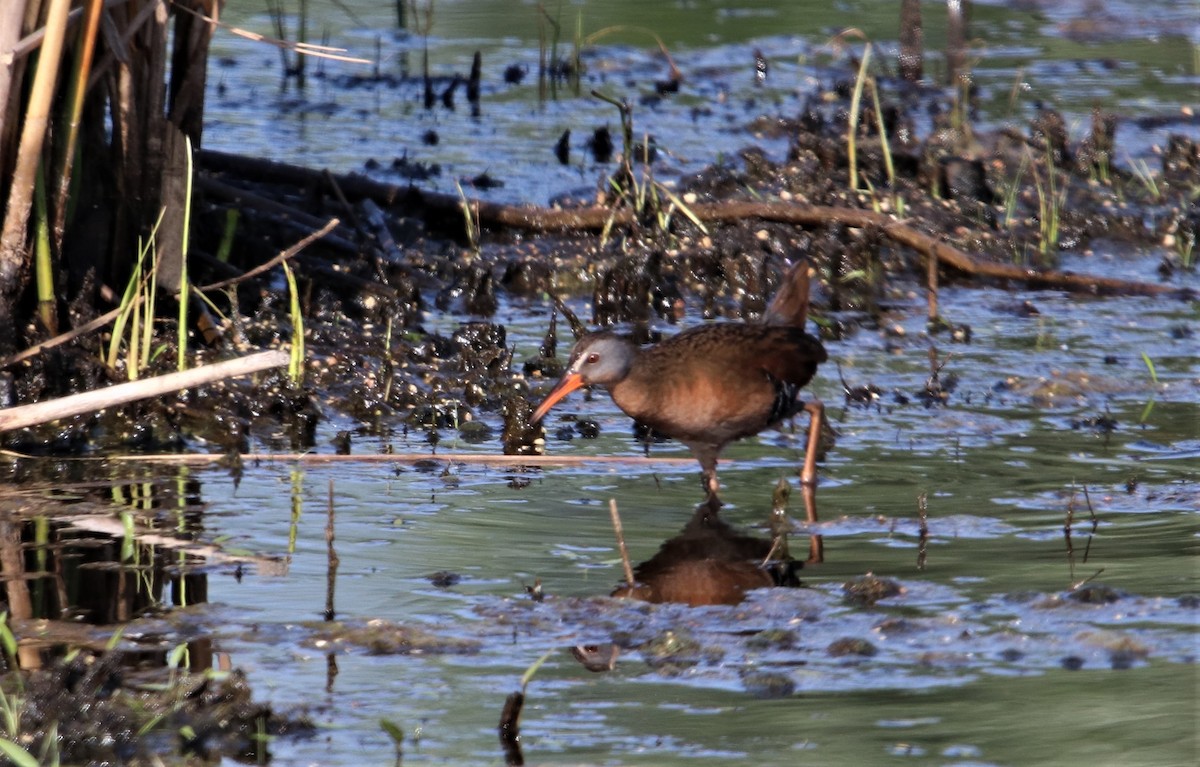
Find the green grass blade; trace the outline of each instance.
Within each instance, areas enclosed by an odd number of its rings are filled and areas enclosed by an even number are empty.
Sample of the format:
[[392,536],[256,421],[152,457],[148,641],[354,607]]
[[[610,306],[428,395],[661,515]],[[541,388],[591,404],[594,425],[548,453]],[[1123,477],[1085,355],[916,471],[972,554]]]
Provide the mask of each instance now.
[[7,739],[0,738],[0,752],[17,767],[39,767],[39,763],[36,758],[22,747],[16,743]]
[[1149,372],[1153,384],[1157,385],[1159,382],[1157,377],[1156,368],[1152,360],[1146,352],[1142,352],[1141,357]]
[[290,310],[293,329],[289,363],[289,379],[297,386],[303,384],[305,351],[304,326],[297,284],[292,269],[285,261],[282,265],[289,288],[290,298]]
[[554,654],[558,651],[557,648],[547,651],[541,656],[526,670],[521,679],[521,688],[524,690],[532,678],[544,663]]
[[851,101],[848,122],[848,135],[847,140],[849,179],[849,187],[851,191],[857,191],[858,187],[857,170],[857,153],[856,148],[858,124],[862,94],[871,55],[871,44],[867,43],[864,48],[864,52],[856,79]]

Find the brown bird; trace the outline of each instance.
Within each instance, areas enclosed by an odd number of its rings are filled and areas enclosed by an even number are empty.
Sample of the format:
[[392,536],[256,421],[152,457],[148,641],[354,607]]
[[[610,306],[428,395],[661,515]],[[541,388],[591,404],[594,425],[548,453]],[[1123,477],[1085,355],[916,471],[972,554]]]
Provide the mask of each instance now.
[[579,339],[572,352],[567,371],[531,417],[534,424],[543,418],[552,406],[569,393],[587,384],[605,387],[619,408],[632,418],[684,443],[699,461],[710,506],[719,506],[716,466],[719,453],[729,442],[759,433],[806,408],[814,415],[802,482],[813,483],[815,471],[816,426],[819,406],[805,408],[798,395],[828,355],[819,340],[804,331],[808,310],[808,266],[801,261],[789,269],[780,288],[768,306],[762,323],[718,323],[693,327],[656,344],[642,348],[626,336],[609,331],[592,332]]

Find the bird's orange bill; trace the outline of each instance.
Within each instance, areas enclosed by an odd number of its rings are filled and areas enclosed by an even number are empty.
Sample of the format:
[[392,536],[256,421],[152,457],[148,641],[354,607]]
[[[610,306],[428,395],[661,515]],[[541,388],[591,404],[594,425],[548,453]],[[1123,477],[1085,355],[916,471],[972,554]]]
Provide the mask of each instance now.
[[570,373],[562,378],[536,410],[531,419],[531,423],[536,423],[540,421],[555,403],[562,399],[568,394],[584,385],[583,377],[577,373]]

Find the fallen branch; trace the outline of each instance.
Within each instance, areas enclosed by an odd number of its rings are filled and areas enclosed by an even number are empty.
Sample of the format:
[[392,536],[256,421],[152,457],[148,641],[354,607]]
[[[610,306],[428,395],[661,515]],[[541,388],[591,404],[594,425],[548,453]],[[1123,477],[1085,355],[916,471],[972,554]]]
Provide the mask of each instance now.
[[323,225],[303,238],[268,261],[235,277],[194,288],[196,292],[202,293],[225,288],[255,277],[296,256],[311,243],[326,236],[340,224],[339,218],[332,218]]
[[692,211],[705,220],[735,221],[745,218],[758,218],[768,221],[814,225],[835,223],[857,228],[876,227],[887,237],[895,242],[912,248],[927,257],[970,276],[1017,281],[1032,287],[1055,288],[1084,293],[1159,296],[1168,294],[1190,299],[1192,293],[1184,289],[1163,285],[1106,278],[1099,276],[1030,268],[981,260],[887,215],[866,210],[824,206],[806,206],[783,203],[732,202],[719,204],[694,206]]
[[[800,203],[730,201],[689,206],[692,213],[701,221],[726,223],[750,219],[809,226],[842,225],[857,228],[874,227],[895,243],[912,248],[925,257],[970,276],[1020,282],[1031,287],[1056,288],[1079,293],[1160,296],[1175,296],[1185,299],[1194,299],[1194,291],[1170,286],[996,263],[980,259],[883,213],[854,208],[809,205]],[[602,229],[608,224],[627,226],[634,222],[634,212],[599,206],[571,209],[556,209],[509,205],[479,200],[467,201],[482,226],[496,226],[536,233]],[[336,176],[337,184],[349,198],[370,198],[380,204],[400,207],[410,214],[421,208],[461,222],[462,199],[455,196],[419,190],[415,187],[378,182],[355,174]],[[322,184],[325,173],[289,164],[204,150],[200,154],[200,163],[207,168],[226,171],[267,182],[299,185]]]
[[183,371],[67,396],[54,400],[0,410],[0,432],[66,418],[229,378],[253,373],[288,364],[289,356],[285,350],[271,350]]

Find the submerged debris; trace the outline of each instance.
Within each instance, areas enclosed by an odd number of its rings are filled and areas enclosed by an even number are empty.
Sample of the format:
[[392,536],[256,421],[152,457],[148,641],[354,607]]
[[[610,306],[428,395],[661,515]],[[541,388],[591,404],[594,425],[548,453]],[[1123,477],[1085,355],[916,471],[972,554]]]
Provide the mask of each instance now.
[[904,593],[904,587],[897,582],[889,579],[881,578],[872,574],[868,574],[843,584],[844,600],[849,604],[865,607],[871,607],[881,600],[899,595]]
[[310,623],[309,627],[311,634],[305,644],[322,649],[360,649],[372,654],[388,655],[427,654],[431,653],[452,654],[469,654],[479,651],[479,642],[464,639],[443,637],[417,627],[399,625],[387,620],[375,619],[366,621]]
[[860,638],[847,637],[836,640],[827,646],[826,651],[830,656],[837,657],[853,656],[870,657],[877,655],[878,650],[871,642]]

